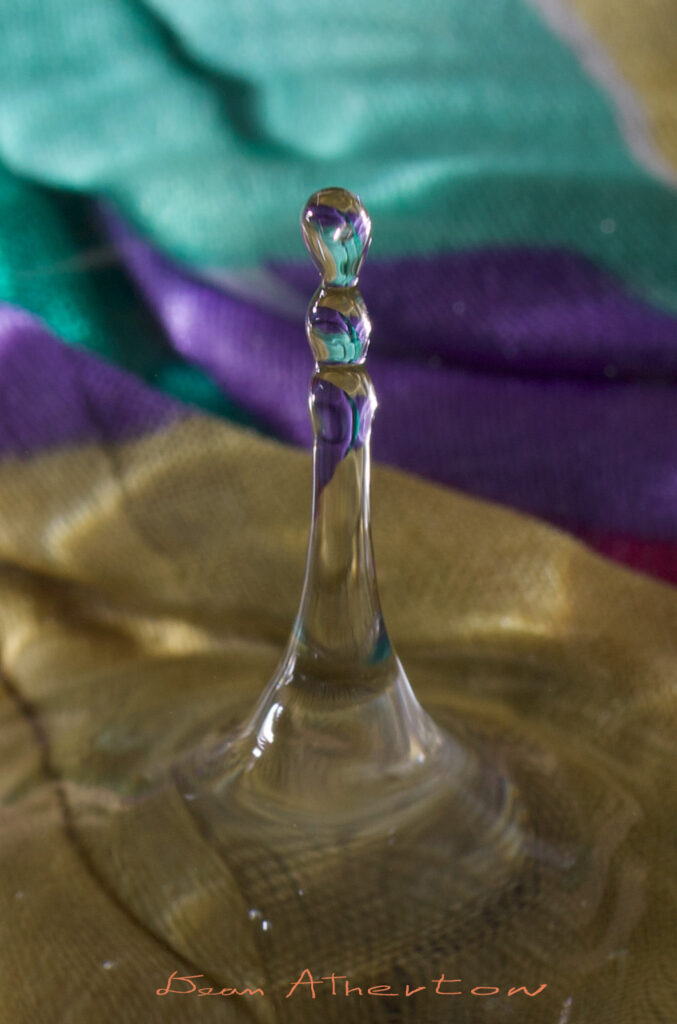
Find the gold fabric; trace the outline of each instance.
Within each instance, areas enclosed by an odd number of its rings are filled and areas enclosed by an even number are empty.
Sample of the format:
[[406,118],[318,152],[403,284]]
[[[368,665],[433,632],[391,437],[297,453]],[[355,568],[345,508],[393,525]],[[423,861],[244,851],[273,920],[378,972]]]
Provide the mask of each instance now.
[[[104,449],[90,444],[0,466],[0,631],[3,681],[0,726],[2,845],[0,852],[0,943],[4,952],[0,1024],[104,1024],[200,1021],[387,1020],[385,1001],[289,1001],[270,995],[266,948],[248,925],[248,907],[228,869],[197,830],[181,801],[159,785],[179,751],[189,749],[207,730],[239,720],[266,682],[284,646],[300,594],[309,521],[310,461],[307,454],[197,416],[158,434]],[[452,1002],[449,1020],[563,1024],[667,1024],[677,1011],[677,942],[674,751],[677,728],[677,592],[599,558],[565,535],[530,519],[379,466],[373,473],[374,536],[382,599],[391,637],[423,702],[449,703],[460,721],[476,721],[508,746],[530,749],[535,806],[584,823],[596,887],[544,893],[540,925],[521,920],[519,906],[503,905],[509,929],[492,924],[493,941],[467,939],[447,975],[479,985],[515,983],[548,982],[544,996],[494,1006],[470,996]],[[233,986],[264,985],[267,996],[230,999],[155,995],[174,970]],[[365,941],[369,921],[356,917],[355,942]],[[293,955],[295,931],[282,938]],[[425,962],[411,984],[428,978]],[[526,971],[531,957],[541,977]]]
[[674,98],[677,85],[677,66],[674,49],[674,5],[672,0],[645,0],[640,4],[611,5],[604,0],[567,0],[593,31],[608,53],[616,69],[636,92],[641,104],[641,114],[646,113],[650,130],[659,150],[674,174],[677,169],[677,127]]

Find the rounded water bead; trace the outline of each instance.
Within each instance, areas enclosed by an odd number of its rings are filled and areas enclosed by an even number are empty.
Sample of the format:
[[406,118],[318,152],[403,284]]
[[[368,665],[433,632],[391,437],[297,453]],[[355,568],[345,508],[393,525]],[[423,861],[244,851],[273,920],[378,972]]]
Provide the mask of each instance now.
[[301,215],[301,228],[304,242],[326,286],[340,287],[356,285],[362,263],[371,242],[371,219],[357,195],[340,188],[327,188],[314,193],[308,201]]
[[352,364],[363,362],[366,356],[371,330],[371,325],[364,301],[356,287],[322,287],[317,290],[310,304],[306,320],[306,334],[317,363]]

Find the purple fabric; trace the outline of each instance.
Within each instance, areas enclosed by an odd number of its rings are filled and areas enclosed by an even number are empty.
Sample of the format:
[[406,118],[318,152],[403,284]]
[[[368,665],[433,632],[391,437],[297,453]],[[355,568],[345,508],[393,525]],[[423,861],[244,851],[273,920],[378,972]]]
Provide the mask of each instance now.
[[90,441],[108,442],[128,438],[165,425],[185,413],[185,406],[145,386],[135,378],[87,353],[68,347],[59,340],[35,317],[13,306],[0,303],[0,377],[2,392],[0,407],[0,456],[22,456],[59,445]]
[[[360,282],[373,326],[374,350],[391,356],[440,359],[460,368],[535,376],[662,379],[677,378],[677,320],[627,293],[614,279],[590,261],[574,253],[552,249],[498,248],[395,261],[378,261],[373,252],[362,271]],[[309,299],[318,277],[308,262],[276,267],[278,274]]]
[[[622,292],[608,277],[577,256],[551,251],[500,250],[453,255],[438,259],[381,264],[373,260],[365,275],[365,294],[374,320],[373,345],[368,362],[381,403],[374,432],[374,457],[441,482],[528,511],[576,531],[597,530],[666,540],[677,536],[677,390],[666,379],[677,373],[677,321]],[[282,438],[304,444],[311,443],[306,394],[312,363],[302,326],[195,279],[130,234],[118,220],[108,223],[132,275],[158,314],[177,350],[213,374],[231,397],[248,408]],[[317,279],[306,268],[287,267],[279,273],[310,296]]]

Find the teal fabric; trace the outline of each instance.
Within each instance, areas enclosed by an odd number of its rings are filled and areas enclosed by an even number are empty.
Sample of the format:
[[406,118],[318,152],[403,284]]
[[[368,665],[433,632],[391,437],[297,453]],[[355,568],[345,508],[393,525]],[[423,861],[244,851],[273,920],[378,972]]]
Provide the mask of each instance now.
[[40,316],[63,340],[91,351],[141,377],[149,383],[184,400],[243,423],[252,424],[254,418],[230,401],[206,374],[178,356],[149,309],[140,299],[119,262],[115,251],[99,229],[86,200],[75,195],[55,193],[20,180],[0,167],[0,301],[24,308]]
[[336,183],[368,195],[370,211],[378,221],[374,258],[500,243],[567,246],[616,271],[633,288],[666,308],[677,308],[677,201],[673,190],[641,166],[626,146],[611,101],[531,7],[521,0],[350,0],[339,5],[323,0],[149,0],[145,6],[136,0],[0,0],[5,18],[0,53],[0,158],[16,173],[40,183],[112,197],[147,237],[181,260],[200,267],[255,265],[265,259],[301,256],[297,224],[300,201],[317,188]]

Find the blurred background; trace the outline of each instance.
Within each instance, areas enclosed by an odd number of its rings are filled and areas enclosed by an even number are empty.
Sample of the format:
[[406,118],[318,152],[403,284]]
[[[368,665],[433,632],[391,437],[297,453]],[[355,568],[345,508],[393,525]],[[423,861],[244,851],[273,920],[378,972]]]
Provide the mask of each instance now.
[[541,517],[639,570],[677,581],[677,16],[669,0],[620,5],[609,0],[322,0],[24,0],[18,4],[0,2],[0,455],[13,460],[92,439],[111,442],[151,430],[193,406],[299,446],[311,443],[305,395],[312,362],[303,334],[304,312],[317,280],[300,242],[298,214],[310,192],[334,184],[359,192],[374,221],[374,242],[361,282],[374,325],[370,365],[381,403],[374,434],[375,458],[441,483]]

